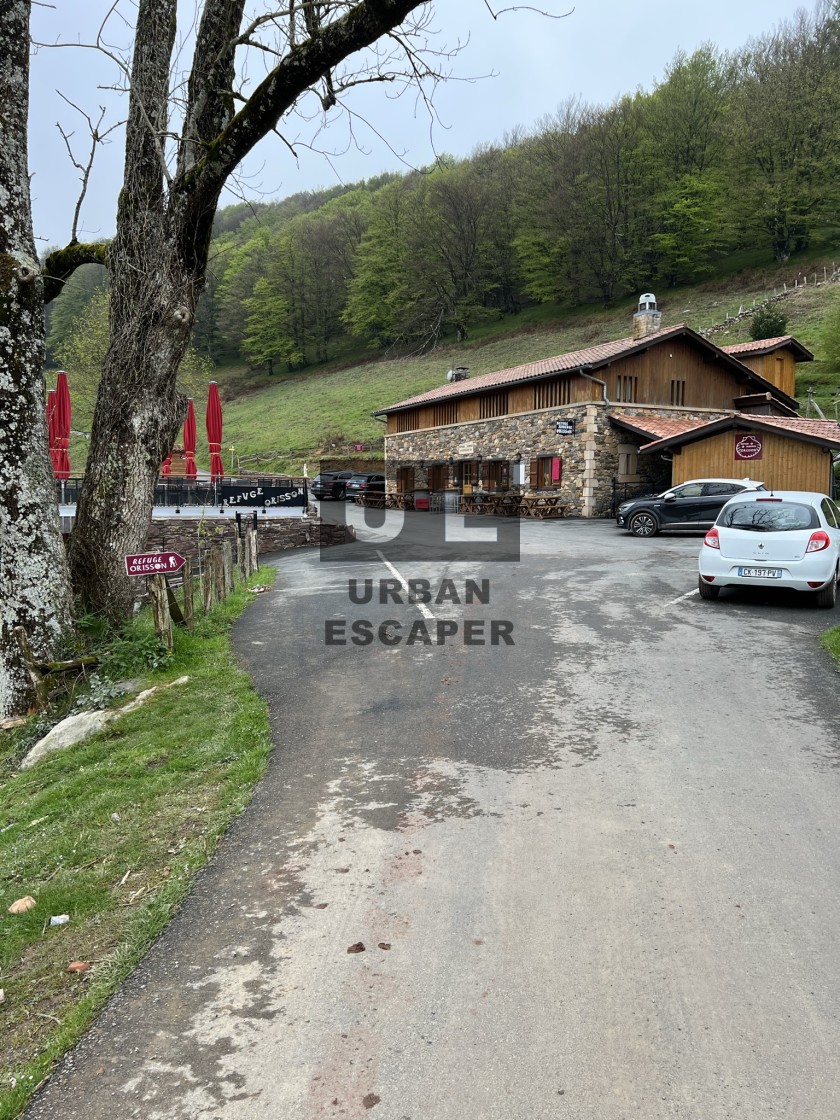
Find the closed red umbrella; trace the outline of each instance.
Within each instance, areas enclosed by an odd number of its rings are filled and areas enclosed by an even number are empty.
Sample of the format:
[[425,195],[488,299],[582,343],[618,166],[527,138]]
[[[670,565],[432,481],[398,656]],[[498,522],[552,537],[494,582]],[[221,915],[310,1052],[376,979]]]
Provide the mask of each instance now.
[[57,451],[56,442],[55,419],[55,409],[56,395],[55,390],[49,390],[47,395],[46,412],[48,435],[49,454],[52,467],[54,474],[56,469],[56,455]]
[[186,460],[185,474],[187,478],[195,478],[197,474],[195,459],[196,441],[196,422],[193,401],[191,397],[188,401],[187,415],[184,424],[184,448]]
[[71,405],[66,372],[60,371],[57,378],[54,417],[56,444],[56,461],[54,471],[56,477],[62,481],[70,477],[69,445],[71,422]]
[[210,456],[210,469],[211,481],[215,482],[224,477],[223,464],[221,454],[222,426],[222,412],[217,383],[210,381],[206,415],[206,427]]

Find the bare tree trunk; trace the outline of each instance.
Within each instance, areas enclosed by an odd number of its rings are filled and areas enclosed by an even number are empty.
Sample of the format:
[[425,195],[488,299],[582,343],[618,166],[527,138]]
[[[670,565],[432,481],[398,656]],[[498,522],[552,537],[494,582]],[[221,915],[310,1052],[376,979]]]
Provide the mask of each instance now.
[[[168,122],[172,92],[169,87],[177,21],[177,0],[138,0],[126,138],[125,176],[117,215],[117,235],[106,256],[112,282],[110,343],[98,395],[87,469],[71,543],[70,561],[74,587],[87,607],[118,621],[131,609],[132,589],[120,557],[143,549],[151,513],[154,483],[183,416],[184,402],[174,389],[177,370],[187,346],[205,273],[215,208],[227,178],[307,90],[320,86],[325,111],[336,103],[332,74],[348,57],[378,41],[423,4],[424,0],[336,0],[321,4],[292,5],[285,13],[285,44],[268,76],[237,106],[236,54],[246,0],[203,0],[193,61],[182,111],[183,132],[174,145],[178,155],[172,167],[172,138]],[[416,76],[424,69],[402,39],[401,50],[407,51],[406,74]],[[250,39],[265,20],[257,19],[245,36]]]
[[27,156],[30,0],[8,0],[0,6],[0,285],[0,586],[5,591],[0,601],[0,719],[27,708],[31,685],[21,662],[14,628],[22,627],[38,659],[55,659],[72,625],[72,601],[47,443],[43,369],[45,329],[43,308],[44,290],[33,238]]

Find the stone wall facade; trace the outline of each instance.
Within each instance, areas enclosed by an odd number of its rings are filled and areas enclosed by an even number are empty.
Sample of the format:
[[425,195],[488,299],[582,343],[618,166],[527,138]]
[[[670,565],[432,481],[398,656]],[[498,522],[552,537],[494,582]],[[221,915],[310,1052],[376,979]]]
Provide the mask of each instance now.
[[[620,457],[650,441],[612,426],[610,417],[637,418],[640,423],[648,416],[706,422],[724,414],[718,410],[700,410],[608,404],[599,401],[435,428],[386,435],[386,474],[388,491],[396,489],[396,468],[404,463],[415,467],[415,485],[422,489],[428,482],[428,465],[477,459],[519,461],[525,465],[525,488],[528,484],[528,464],[532,458],[551,455],[562,459],[561,481],[558,490],[568,517],[608,517],[612,510],[614,481],[639,482],[653,481],[663,473],[661,462],[640,456],[633,472],[620,472]],[[557,435],[556,425],[559,420],[575,421],[575,435]]]
[[[194,519],[172,518],[153,521],[146,539],[145,551],[170,550],[193,559],[210,547],[229,540],[235,551],[236,525],[234,519]],[[258,553],[264,555],[305,546],[316,547],[346,543],[355,539],[352,527],[325,522],[313,517],[258,519]],[[243,519],[243,523],[250,528],[251,522]]]

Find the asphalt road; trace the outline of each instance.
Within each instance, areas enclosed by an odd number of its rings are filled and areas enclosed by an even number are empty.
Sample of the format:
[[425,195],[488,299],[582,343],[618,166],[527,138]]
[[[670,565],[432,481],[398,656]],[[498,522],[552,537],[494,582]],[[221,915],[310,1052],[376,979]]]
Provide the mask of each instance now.
[[[282,555],[275,590],[258,601],[236,628],[238,649],[270,703],[276,749],[271,771],[163,939],[31,1108],[29,1120],[312,1120],[323,1116],[391,1120],[723,1120],[835,1120],[840,1114],[840,955],[836,930],[840,892],[837,672],[817,637],[840,613],[819,611],[793,597],[765,602],[760,595],[702,603],[695,592],[698,537],[636,540],[601,522],[524,523],[521,562],[436,561],[432,514],[408,516],[402,546],[383,529],[367,546]],[[352,603],[348,580],[372,581],[424,579],[461,603]],[[325,644],[325,625],[370,621],[370,645]],[[465,621],[472,640],[488,635],[491,621],[512,623],[512,644],[464,644]],[[490,603],[464,604],[466,579],[489,580]]]

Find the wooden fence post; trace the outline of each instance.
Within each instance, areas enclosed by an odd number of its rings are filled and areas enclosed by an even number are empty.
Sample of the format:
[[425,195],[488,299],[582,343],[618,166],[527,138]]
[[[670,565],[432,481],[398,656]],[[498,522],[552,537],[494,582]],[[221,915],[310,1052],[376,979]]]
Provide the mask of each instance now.
[[240,535],[237,534],[236,541],[236,562],[240,572],[241,579],[244,581],[246,578],[245,551],[243,545],[243,541]]
[[154,575],[149,578],[149,588],[155,631],[157,635],[168,649],[172,650],[174,644],[166,581],[162,575]]
[[225,597],[225,592],[223,568],[222,554],[221,550],[218,546],[214,546],[212,553],[212,561],[214,592],[214,597],[217,602],[221,602]]
[[258,548],[258,536],[257,531],[253,529],[249,529],[247,533],[247,547],[249,555],[249,560],[252,573],[256,573],[259,569]]
[[188,629],[193,631],[194,625],[194,605],[193,601],[194,591],[194,584],[191,558],[187,558],[183,570],[183,615],[185,624]]
[[203,554],[203,560],[201,568],[201,581],[202,603],[203,611],[205,615],[211,610],[213,598],[212,564],[210,551]]
[[223,578],[225,597],[234,591],[232,546],[230,541],[227,540],[223,542],[222,550],[223,566]]

